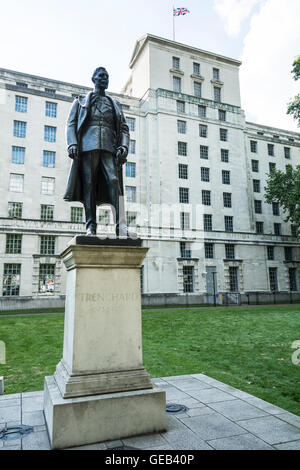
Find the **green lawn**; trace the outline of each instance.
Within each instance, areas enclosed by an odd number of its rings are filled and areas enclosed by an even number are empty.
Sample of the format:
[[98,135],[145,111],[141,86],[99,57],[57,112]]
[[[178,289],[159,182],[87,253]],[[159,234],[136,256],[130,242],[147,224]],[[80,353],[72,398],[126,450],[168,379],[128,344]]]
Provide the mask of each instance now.
[[[147,310],[143,312],[143,349],[144,365],[152,377],[159,377],[195,373],[203,373],[261,398],[296,414],[300,415],[300,366],[292,365],[291,356],[294,351],[291,347],[292,342],[300,339],[300,305],[274,305],[251,307],[184,309]],[[0,339],[6,343],[7,363],[0,366],[0,375],[4,375],[6,393],[42,390],[45,375],[52,375],[62,354],[63,326],[63,314],[15,317],[0,317]]]

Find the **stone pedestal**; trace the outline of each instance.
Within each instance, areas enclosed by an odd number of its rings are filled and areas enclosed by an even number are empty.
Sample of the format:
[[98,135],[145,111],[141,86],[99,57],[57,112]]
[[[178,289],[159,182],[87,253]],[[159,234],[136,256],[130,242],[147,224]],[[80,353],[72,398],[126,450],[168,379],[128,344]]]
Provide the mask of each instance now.
[[142,358],[141,304],[140,283],[140,267],[148,248],[141,248],[141,240],[104,240],[94,237],[75,237],[61,256],[67,270],[67,280],[63,356],[56,369],[54,376],[45,378],[44,411],[52,448],[61,448],[165,430],[165,392],[153,387],[149,375],[143,367]]

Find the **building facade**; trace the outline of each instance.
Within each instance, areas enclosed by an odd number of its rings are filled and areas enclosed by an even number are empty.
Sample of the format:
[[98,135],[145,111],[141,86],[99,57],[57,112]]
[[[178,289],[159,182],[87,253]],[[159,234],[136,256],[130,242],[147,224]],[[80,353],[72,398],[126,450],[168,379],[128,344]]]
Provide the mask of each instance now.
[[[283,300],[300,296],[300,244],[295,232],[278,205],[264,203],[264,189],[268,175],[271,171],[300,163],[300,134],[247,122],[241,107],[239,85],[239,61],[147,34],[137,42],[130,64],[131,75],[120,94],[112,94],[121,104],[130,129],[130,145],[128,161],[124,168],[127,221],[137,232],[149,250],[141,271],[141,281],[144,303],[173,303],[234,302],[255,296],[267,301],[275,295]],[[66,156],[65,125],[74,96],[87,93],[89,88],[0,68],[1,157],[0,163],[0,285],[2,292],[0,309],[34,306],[63,306],[65,290],[65,272],[60,260],[60,254],[75,234],[85,233],[84,212],[81,203],[68,203],[63,200],[71,160]],[[113,234],[112,215],[109,206],[98,207],[99,234]]]

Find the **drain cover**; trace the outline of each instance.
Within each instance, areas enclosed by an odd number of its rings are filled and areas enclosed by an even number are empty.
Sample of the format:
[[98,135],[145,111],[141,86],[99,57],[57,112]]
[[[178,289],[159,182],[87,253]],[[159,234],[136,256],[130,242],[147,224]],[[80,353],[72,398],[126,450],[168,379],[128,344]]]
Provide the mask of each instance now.
[[112,448],[108,449],[110,450],[114,450],[112,451],[119,450],[139,450],[139,449],[134,447],[128,446],[120,446]]
[[5,426],[5,428],[1,429],[0,432],[0,440],[4,440],[4,441],[8,440],[12,440],[21,438],[25,435],[27,435],[33,432],[33,427],[25,425],[20,425],[16,426],[11,426],[9,427]]
[[179,404],[175,403],[167,403],[166,407],[166,411],[169,413],[182,413],[188,410],[188,408],[184,405]]

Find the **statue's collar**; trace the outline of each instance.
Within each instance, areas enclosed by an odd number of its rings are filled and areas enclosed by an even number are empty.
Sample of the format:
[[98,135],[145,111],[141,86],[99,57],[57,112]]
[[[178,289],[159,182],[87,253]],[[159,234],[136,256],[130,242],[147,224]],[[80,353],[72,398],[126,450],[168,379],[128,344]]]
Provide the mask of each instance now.
[[88,108],[90,104],[93,93],[91,90],[87,95],[79,95],[78,98],[79,103],[81,107]]

